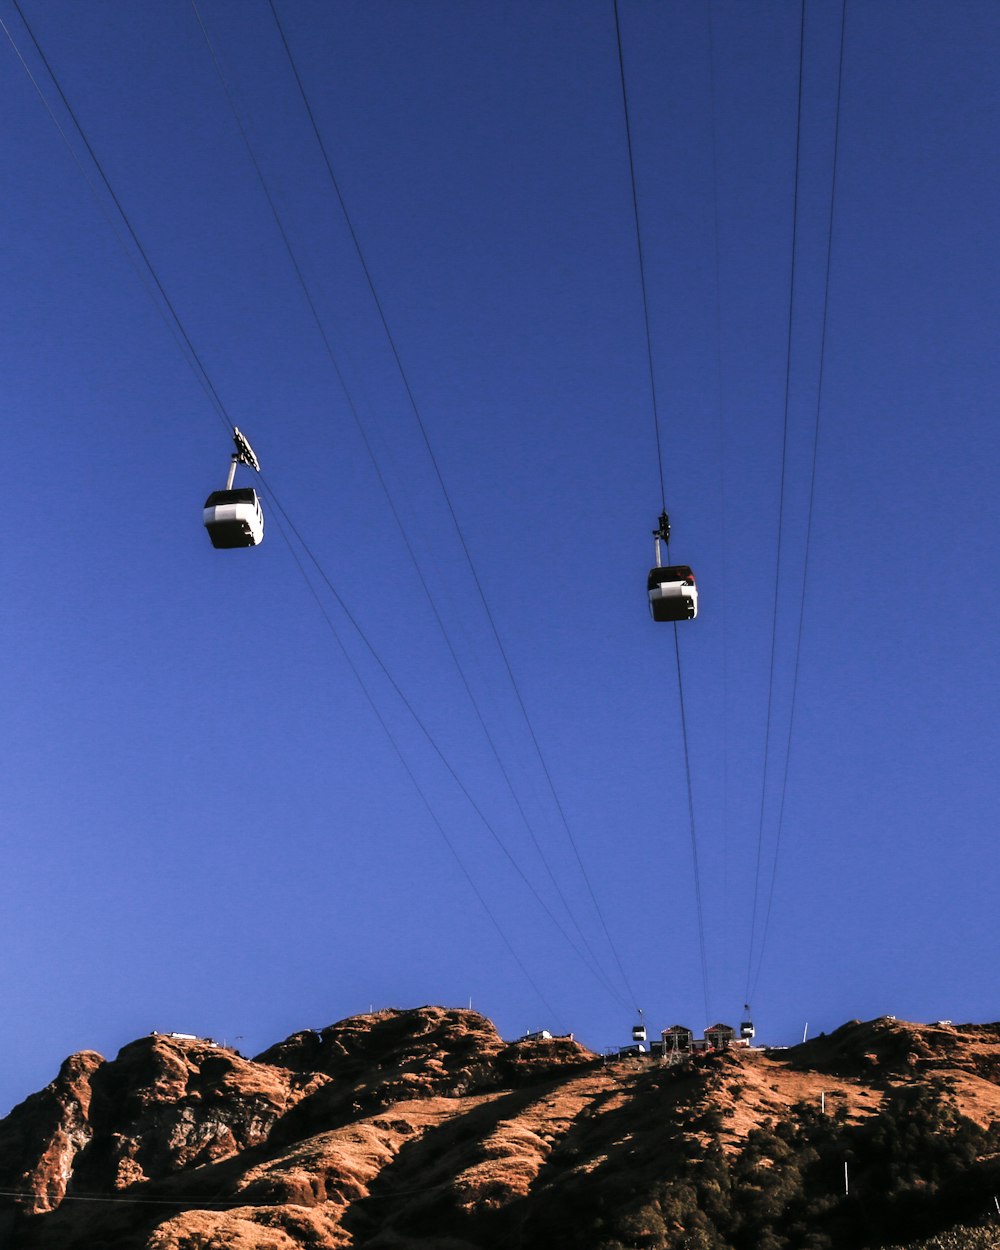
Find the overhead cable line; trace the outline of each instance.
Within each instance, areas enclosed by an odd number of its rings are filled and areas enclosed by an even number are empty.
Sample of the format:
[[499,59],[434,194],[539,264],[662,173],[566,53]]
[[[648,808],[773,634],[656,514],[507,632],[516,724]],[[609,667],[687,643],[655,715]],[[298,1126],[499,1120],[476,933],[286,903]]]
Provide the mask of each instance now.
[[[135,242],[135,234],[121,205],[111,192],[118,216],[116,220],[47,98],[5,22],[0,17],[0,27],[79,172],[87,184],[103,216],[116,238],[127,261],[147,292],[153,305],[177,344],[187,365],[231,434],[233,428],[198,359],[192,352],[172,307],[156,295],[160,284],[147,255],[142,255],[143,266],[138,263],[134,248],[130,248],[121,230],[123,223]],[[19,7],[19,14],[52,81],[59,91],[59,85]],[[89,146],[75,114],[67,105],[67,109],[83,142]],[[99,163],[91,150],[91,160],[107,186],[107,180]]]
[[798,233],[804,62],[805,0],[801,0],[792,214],[791,247],[787,317],[782,446],[780,470],[777,532],[767,706],[765,725],[764,746],[750,938],[747,949],[747,973],[744,999],[749,1004],[752,964],[759,904],[767,787],[774,708],[779,590],[783,545],[790,407],[790,399]]
[[328,176],[340,207],[408,400],[488,622],[553,800],[624,986],[633,1002],[636,998],[589,876],[534,728],[480,579],[466,538],[445,481],[400,354],[335,173],[330,157],[296,62],[273,0],[268,1],[277,29],[327,171]]
[[[202,360],[184,326],[143,245],[112,185],[57,77],[20,5],[19,0],[11,0],[29,37],[84,145],[87,152],[122,220],[181,336],[203,386],[220,418],[226,426],[229,433],[235,428]],[[65,139],[65,134],[49,109],[50,115]],[[5,32],[16,52],[16,46],[5,26]],[[19,58],[27,71],[27,66],[18,51]],[[28,70],[32,82],[38,91],[37,84]]]
[[[548,918],[586,966],[598,976],[598,971],[592,967],[519,864],[479,805],[394,677],[301,533],[266,479],[261,474],[261,480],[271,500],[300,544],[319,575],[369,654],[383,674],[431,749],[445,768],[485,828]],[[605,979],[605,987],[625,1006],[629,1006]]]
[[[76,1202],[120,1205],[170,1207],[176,1209],[188,1206],[194,1209],[217,1209],[224,1210],[248,1205],[244,1194],[238,1193],[228,1198],[215,1199],[198,1197],[156,1198],[120,1196],[87,1195],[74,1193],[64,1193],[53,1211],[66,1202]],[[23,1199],[33,1203],[43,1199],[48,1200],[48,1196],[30,1191],[13,1189],[0,1189],[0,1198]],[[32,1215],[50,1214],[52,1212],[31,1212]]]
[[471,684],[398,509],[380,463],[340,366],[330,338],[302,266],[297,257],[275,199],[271,192],[196,0],[189,0],[244,146],[272,215],[291,266],[308,307],[396,526],[453,663],[511,797],[557,896],[599,975],[604,976],[599,961],[558,880],[504,762]]
[[840,146],[840,131],[847,0],[841,0],[841,12],[832,167],[829,205],[819,363],[803,562],[802,584],[795,643],[788,732],[785,744],[775,842],[765,914],[756,971],[750,993],[755,994],[762,967],[771,918],[782,838],[792,742],[797,704],[806,597],[813,525],[819,439],[825,374],[837,181]]
[[683,741],[690,835],[699,937],[699,944],[703,993],[706,1023],[710,1018],[709,978],[704,923],[704,914],[693,796],[693,788],[681,666],[678,626],[674,622],[675,653],[677,666],[679,702]]
[[[372,711],[389,741],[398,760],[416,791],[428,814],[469,885],[512,958],[552,1018],[557,1019],[558,1013],[549,1001],[527,968],[467,867],[406,758],[361,673],[347,649],[336,627],[279,519],[278,526],[287,547],[343,657],[361,688]],[[268,487],[270,497],[287,521],[287,515]],[[316,565],[312,552],[303,543],[303,548]],[[345,608],[341,599],[335,594],[340,607]]]
[[[128,1190],[115,1195],[97,1195],[66,1192],[59,1200],[59,1205],[48,1212],[33,1212],[28,1214],[54,1214],[63,1203],[70,1202],[142,1206],[167,1206],[195,1211],[206,1210],[219,1210],[224,1214],[227,1210],[238,1208],[267,1209],[272,1205],[264,1195],[258,1195],[258,1201],[253,1201],[248,1191],[237,1191],[228,1197],[213,1198],[187,1193],[168,1198],[145,1197],[140,1195],[130,1196]],[[423,1184],[412,1188],[396,1187],[377,1193],[360,1193],[348,1200],[348,1206],[352,1203],[365,1204],[397,1200],[401,1197],[420,1196],[447,1191],[454,1193],[454,1181],[450,1179],[433,1185]],[[0,1198],[25,1199],[33,1203],[47,1196],[29,1190],[0,1188]],[[169,1188],[175,1177],[163,1177],[132,1182],[136,1186],[161,1191]],[[367,1189],[367,1183],[354,1181]]]
[[[614,13],[620,78],[639,265],[656,444],[663,510],[661,529],[669,563],[669,526],[666,522],[665,481],[653,361],[644,259],[638,205],[631,128],[619,13],[618,0],[614,0]],[[681,658],[677,622],[673,623],[678,691],[689,817],[689,825],[703,994],[707,1025],[710,1015],[710,1002],[707,948],[695,812],[689,738],[685,710]]]
[[[157,289],[176,326],[181,339],[190,353],[189,362],[195,362],[206,393],[230,434],[236,428],[176,309],[127,215],[52,68],[22,12],[18,0],[12,0],[37,52],[81,138]],[[380,666],[406,707],[473,808],[549,918],[591,972],[600,978],[600,970],[595,970],[570,937],[479,808],[466,787],[406,698],[356,620],[348,609],[275,496],[272,488],[268,487],[268,491],[335,596],[353,626]],[[4,32],[27,72],[27,66],[5,25]],[[629,1005],[605,979],[605,989],[622,1004]],[[65,139],[65,135],[50,108],[48,113]],[[38,85],[28,70],[30,80],[38,91]]]
[[710,144],[712,159],[714,287],[715,293],[714,310],[717,384],[716,395],[718,421],[720,502],[719,513],[721,565],[718,595],[722,640],[722,736],[723,774],[722,778],[723,862],[722,914],[728,931],[730,914],[729,901],[729,835],[730,765],[729,708],[730,696],[729,623],[727,587],[729,583],[728,550],[728,530],[725,504],[729,496],[726,469],[726,419],[722,361],[722,321],[720,233],[716,75],[716,51],[712,0],[708,0],[706,8],[709,55]]
[[622,44],[618,0],[614,0],[614,10],[619,68],[622,94],[636,242],[637,246],[645,332],[646,349],[661,498],[661,511],[666,512],[666,498],[664,464],[652,345],[649,307],[635,173],[631,125]]

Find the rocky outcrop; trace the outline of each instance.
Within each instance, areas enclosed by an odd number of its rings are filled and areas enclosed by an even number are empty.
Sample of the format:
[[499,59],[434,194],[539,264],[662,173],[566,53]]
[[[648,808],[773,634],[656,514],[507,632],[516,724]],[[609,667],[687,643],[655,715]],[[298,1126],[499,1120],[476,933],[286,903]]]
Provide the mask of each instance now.
[[36,1211],[46,1211],[57,1207],[64,1197],[78,1157],[91,1140],[93,1133],[90,1121],[93,1076],[105,1062],[99,1054],[88,1051],[72,1056],[64,1062],[57,1077],[51,1084],[16,1107],[0,1124],[0,1173],[4,1188],[25,1192],[25,1205]]
[[[568,1037],[508,1043],[477,1013],[430,1008],[373,1013],[294,1035],[250,1060],[205,1040],[155,1034],[127,1045],[112,1062],[88,1051],[67,1060],[55,1081],[0,1121],[0,1250],[317,1250],[346,1246],[377,1250],[498,1250],[502,1247],[742,1247],[756,1218],[770,1220],[760,1243],[797,1249],[824,1155],[856,1158],[863,1188],[863,1159],[882,1160],[898,1124],[952,1134],[963,1152],[960,1184],[940,1158],[924,1178],[912,1157],[893,1174],[920,1194],[922,1220],[946,1218],[928,1197],[939,1191],[957,1211],[974,1176],[992,1185],[993,1119],[1000,1119],[1000,1030],[995,1026],[917,1026],[891,1020],[857,1023],[789,1051],[734,1050],[667,1065],[646,1057],[604,1062]],[[851,1210],[831,1207],[824,1187],[808,1244],[818,1247],[861,1244]],[[762,1193],[788,1173],[783,1194],[757,1216]]]
[[228,1157],[262,1142],[282,1113],[324,1081],[322,1075],[306,1076],[256,1064],[208,1041],[181,1039],[155,1034],[127,1045],[113,1062],[101,1064],[91,1076],[90,1138],[75,1163],[73,1185],[82,1192],[113,1192],[152,1178],[161,1178]]

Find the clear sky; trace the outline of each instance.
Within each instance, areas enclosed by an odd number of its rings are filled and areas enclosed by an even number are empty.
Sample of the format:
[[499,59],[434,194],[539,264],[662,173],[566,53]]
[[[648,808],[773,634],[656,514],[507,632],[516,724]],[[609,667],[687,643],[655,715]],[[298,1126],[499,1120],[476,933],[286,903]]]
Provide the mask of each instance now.
[[[0,16],[69,139],[67,147],[6,37],[0,45],[3,435],[0,1100],[3,1110],[49,1080],[70,1051],[116,1049],[151,1028],[211,1035],[251,1053],[291,1032],[380,1006],[475,1005],[508,1036],[547,1026],[599,1048],[627,1041],[637,1004],[652,1027],[740,1020],[749,973],[759,1038],[785,1044],[858,1015],[995,1020],[998,574],[996,541],[1000,8],[990,0],[848,0],[823,386],[819,386],[841,5],[807,3],[791,371],[787,374],[800,5],[621,0],[620,11],[673,559],[694,566],[702,598],[698,620],[678,627],[705,939],[703,976],[673,626],[652,624],[644,597],[660,491],[612,0],[275,0],[406,376],[402,381],[266,0],[199,0],[201,16],[305,284],[307,301],[190,4],[19,0],[228,415],[253,441],[267,482],[265,543],[254,551],[214,551],[200,523],[204,496],[224,485],[230,450],[224,421],[185,355],[11,0],[0,0]],[[518,687],[514,693],[461,544],[465,541]],[[459,539],[405,387],[409,386],[461,529]],[[816,414],[820,417],[808,575],[805,542]],[[449,637],[438,625],[392,510],[396,511]],[[788,374],[781,568],[773,625]],[[275,496],[329,581],[282,520]]]

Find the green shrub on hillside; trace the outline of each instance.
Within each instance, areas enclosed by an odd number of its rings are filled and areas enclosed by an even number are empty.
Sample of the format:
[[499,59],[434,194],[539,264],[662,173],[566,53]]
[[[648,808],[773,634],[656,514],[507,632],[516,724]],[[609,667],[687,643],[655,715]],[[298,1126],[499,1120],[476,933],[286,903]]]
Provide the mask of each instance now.
[[[784,1117],[751,1131],[739,1151],[727,1153],[721,1148],[723,1118],[703,1109],[696,1094],[690,1101],[669,1101],[670,1086],[649,1084],[649,1117],[664,1116],[646,1140],[658,1141],[658,1152],[641,1149],[632,1133],[593,1170],[575,1172],[559,1202],[534,1205],[522,1226],[523,1246],[545,1246],[547,1250],[580,1250],[582,1231],[598,1250],[859,1250],[891,1245],[921,1250],[1000,1250],[1000,1241],[991,1229],[971,1234],[963,1241],[944,1233],[927,1241],[928,1234],[981,1220],[1000,1183],[1000,1133],[995,1126],[987,1131],[961,1115],[945,1081],[887,1090],[880,1112],[859,1123],[849,1123],[843,1107],[825,1115],[813,1103],[796,1106]],[[849,1169],[850,1195],[844,1193],[844,1161]]]
[[1000,1229],[996,1226],[976,1228],[962,1226],[925,1240],[905,1246],[884,1247],[884,1250],[1000,1250]]

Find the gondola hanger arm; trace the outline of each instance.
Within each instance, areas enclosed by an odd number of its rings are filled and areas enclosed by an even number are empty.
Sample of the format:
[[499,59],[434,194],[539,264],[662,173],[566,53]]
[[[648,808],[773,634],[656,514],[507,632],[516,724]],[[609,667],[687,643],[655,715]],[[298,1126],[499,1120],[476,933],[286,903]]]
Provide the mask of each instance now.
[[665,510],[660,514],[658,527],[651,532],[654,538],[656,566],[661,568],[662,564],[660,545],[661,541],[666,545],[669,545],[670,529],[670,521],[667,513]]

